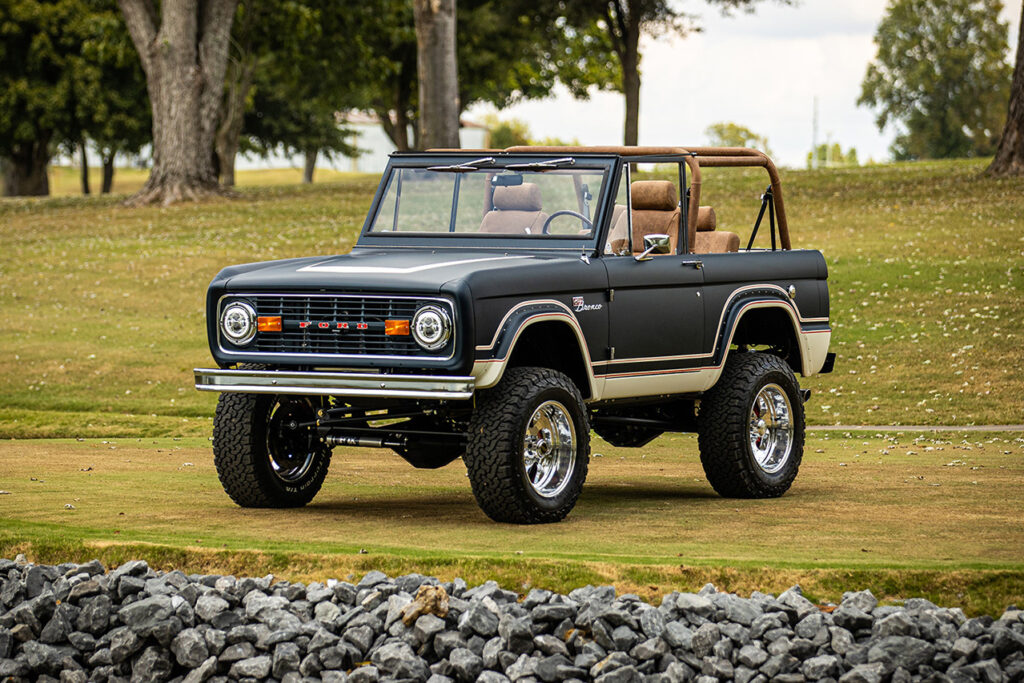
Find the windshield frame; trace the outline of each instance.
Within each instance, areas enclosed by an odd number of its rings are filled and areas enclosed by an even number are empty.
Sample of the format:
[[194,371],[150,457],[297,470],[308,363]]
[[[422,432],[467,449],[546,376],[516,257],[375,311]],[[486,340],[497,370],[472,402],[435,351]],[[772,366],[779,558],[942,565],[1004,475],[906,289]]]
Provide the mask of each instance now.
[[[393,153],[381,179],[355,247],[450,248],[456,249],[549,250],[594,253],[603,242],[614,197],[617,173],[621,164],[621,158],[613,154],[585,154],[513,153],[489,151],[459,151],[455,152]],[[503,233],[387,232],[371,232],[372,228],[382,208],[382,203],[393,174],[399,169],[457,165],[478,160],[482,157],[494,157],[494,163],[483,168],[503,169],[510,165],[551,162],[568,156],[575,160],[572,170],[590,169],[603,174],[601,192],[595,197],[594,228],[589,235],[525,235]]]

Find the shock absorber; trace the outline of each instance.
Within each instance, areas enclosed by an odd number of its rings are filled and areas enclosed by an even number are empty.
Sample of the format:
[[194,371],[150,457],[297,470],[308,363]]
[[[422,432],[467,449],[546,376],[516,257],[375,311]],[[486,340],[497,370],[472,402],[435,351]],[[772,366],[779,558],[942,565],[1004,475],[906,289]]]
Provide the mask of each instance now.
[[324,438],[324,442],[330,447],[341,446],[356,447],[379,448],[401,448],[406,446],[407,438],[398,435],[376,436],[340,435],[329,435]]

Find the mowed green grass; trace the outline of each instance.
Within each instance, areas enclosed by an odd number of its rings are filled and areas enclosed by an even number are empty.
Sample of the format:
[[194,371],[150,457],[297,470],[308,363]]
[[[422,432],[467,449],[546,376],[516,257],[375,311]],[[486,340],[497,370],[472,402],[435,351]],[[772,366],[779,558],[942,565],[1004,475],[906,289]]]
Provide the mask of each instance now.
[[388,451],[337,448],[326,484],[311,505],[297,510],[238,509],[221,490],[205,439],[133,439],[0,441],[0,480],[8,494],[0,495],[0,557],[23,551],[42,561],[99,556],[111,564],[139,555],[162,567],[261,575],[269,572],[299,580],[356,575],[375,567],[394,572],[417,571],[478,581],[494,578],[519,591],[535,585],[565,591],[588,582],[613,583],[651,598],[670,589],[696,590],[708,580],[729,591],[782,590],[798,582],[818,600],[838,600],[847,588],[869,588],[888,601],[920,594],[977,613],[997,613],[1008,604],[1024,600],[1024,529],[1018,520],[1024,501],[1024,439],[1019,434],[945,435],[813,433],[799,478],[786,497],[768,500],[729,500],[718,497],[703,478],[693,436],[666,436],[640,450],[617,449],[597,440],[587,485],[576,509],[563,524],[526,527],[492,523],[476,508],[461,462],[436,471],[416,471]]
[[[257,184],[284,178],[287,171],[239,173],[239,198],[161,208],[126,209],[121,196],[1,200],[0,218],[0,437],[202,436],[208,434],[215,396],[193,391],[191,368],[209,364],[202,306],[206,285],[220,268],[235,263],[317,254],[345,253],[352,247],[376,186],[376,177],[336,173],[313,186]],[[1020,424],[1024,419],[1020,397],[1024,384],[1024,279],[1024,180],[990,180],[979,177],[985,162],[958,161],[784,173],[784,186],[794,246],[822,249],[829,263],[836,372],[804,381],[815,393],[807,412],[813,424]],[[713,169],[706,174],[703,203],[716,206],[722,228],[748,235],[765,177],[753,171]]]

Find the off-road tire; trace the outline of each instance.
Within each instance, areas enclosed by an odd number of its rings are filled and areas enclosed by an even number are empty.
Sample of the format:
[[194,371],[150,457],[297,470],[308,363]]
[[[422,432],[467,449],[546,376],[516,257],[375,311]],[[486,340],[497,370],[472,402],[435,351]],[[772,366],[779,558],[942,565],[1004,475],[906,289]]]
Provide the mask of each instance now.
[[313,459],[307,470],[296,481],[284,481],[274,473],[270,462],[267,433],[270,414],[278,398],[297,400],[303,397],[281,397],[266,394],[222,393],[219,398],[214,420],[213,437],[214,462],[223,488],[235,503],[243,507],[276,508],[300,507],[311,501],[320,489],[329,468],[331,452],[325,445],[316,446]]
[[[587,473],[590,449],[587,411],[579,390],[565,374],[551,369],[534,367],[519,367],[508,370],[499,384],[492,389],[479,393],[476,408],[470,422],[468,443],[464,458],[474,495],[482,510],[494,521],[521,524],[553,523],[564,519],[573,508],[581,492]],[[529,420],[539,405],[551,400],[560,402],[567,410],[575,430],[575,461],[565,488],[555,496],[548,498],[538,495],[529,483],[524,463],[524,439]]]
[[[801,462],[805,435],[804,411],[797,381],[789,365],[779,357],[770,354],[753,352],[731,354],[716,385],[701,398],[697,419],[700,459],[708,481],[721,496],[731,498],[767,498],[781,496],[789,489],[797,474]],[[793,428],[792,444],[788,459],[778,472],[768,473],[757,464],[750,443],[750,412],[755,398],[762,388],[773,383],[784,390],[789,403]]]

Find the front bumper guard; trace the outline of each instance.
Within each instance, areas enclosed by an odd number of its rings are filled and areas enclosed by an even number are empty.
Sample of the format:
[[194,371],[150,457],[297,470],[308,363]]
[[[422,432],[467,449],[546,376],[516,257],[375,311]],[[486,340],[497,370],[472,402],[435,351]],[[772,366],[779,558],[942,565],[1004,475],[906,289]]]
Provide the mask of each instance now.
[[407,375],[347,372],[308,372],[261,370],[206,369],[196,368],[194,372],[196,389],[202,391],[312,395],[384,398],[460,400],[471,399],[475,386],[475,378],[470,376]]

